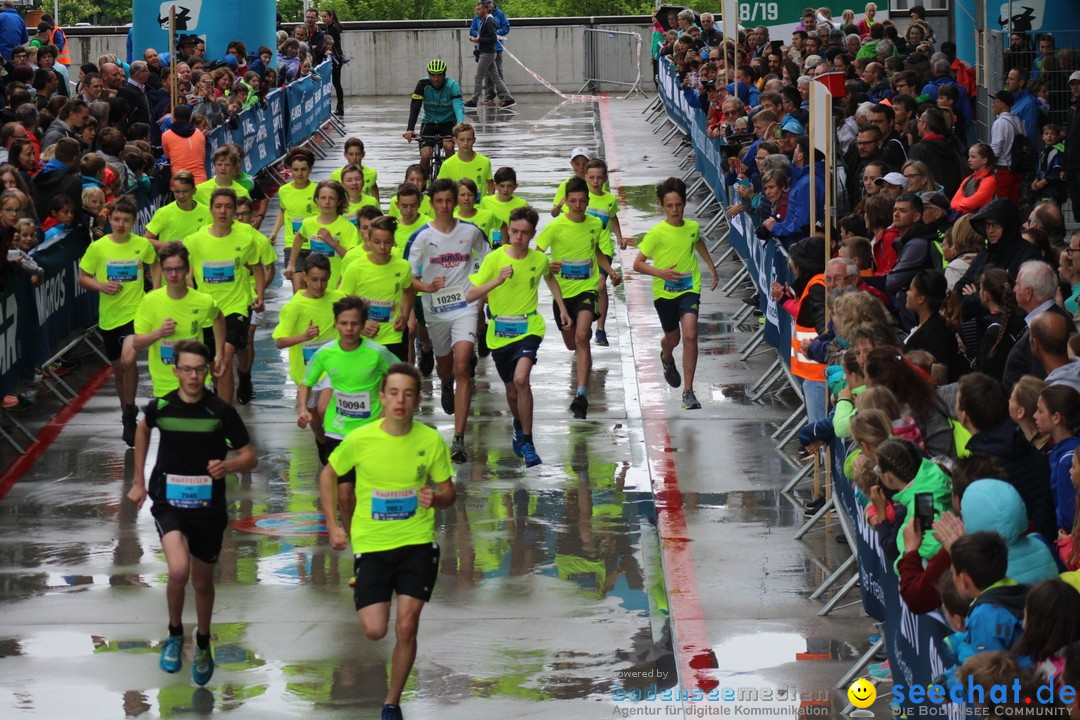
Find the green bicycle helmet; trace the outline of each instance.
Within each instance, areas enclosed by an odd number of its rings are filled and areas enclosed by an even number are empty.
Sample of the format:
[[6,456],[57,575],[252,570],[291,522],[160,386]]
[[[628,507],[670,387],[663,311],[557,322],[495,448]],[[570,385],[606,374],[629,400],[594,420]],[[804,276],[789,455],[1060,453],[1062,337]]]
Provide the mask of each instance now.
[[447,69],[446,63],[441,59],[432,59],[427,66],[427,72],[431,74],[444,74]]

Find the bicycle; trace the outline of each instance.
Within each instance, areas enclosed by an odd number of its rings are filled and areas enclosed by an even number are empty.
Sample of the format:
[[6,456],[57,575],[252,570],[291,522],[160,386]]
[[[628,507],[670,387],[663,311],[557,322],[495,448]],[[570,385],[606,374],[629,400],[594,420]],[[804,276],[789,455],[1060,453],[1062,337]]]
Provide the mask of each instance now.
[[445,141],[452,140],[452,136],[424,135],[420,135],[416,137],[422,148],[425,143],[431,145],[431,154],[429,162],[429,182],[437,179],[440,168],[445,159]]

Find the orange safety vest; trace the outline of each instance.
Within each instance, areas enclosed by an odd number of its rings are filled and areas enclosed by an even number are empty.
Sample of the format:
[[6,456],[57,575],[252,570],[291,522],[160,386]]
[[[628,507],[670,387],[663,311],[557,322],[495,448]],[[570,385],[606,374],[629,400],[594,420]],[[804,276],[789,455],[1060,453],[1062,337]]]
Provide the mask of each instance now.
[[795,314],[794,331],[791,343],[790,368],[793,375],[806,380],[823,382],[825,378],[825,365],[814,361],[807,357],[801,350],[800,344],[802,340],[814,340],[819,334],[814,326],[802,326],[797,323],[803,303],[814,286],[824,286],[824,274],[817,274],[807,284],[799,300],[798,308]]
[[[65,42],[63,48],[59,49],[58,55],[56,61],[66,66],[71,66],[71,56],[69,50],[70,41],[65,34]],[[56,46],[55,38],[55,34],[60,29],[54,26],[51,30],[49,37],[49,43]]]

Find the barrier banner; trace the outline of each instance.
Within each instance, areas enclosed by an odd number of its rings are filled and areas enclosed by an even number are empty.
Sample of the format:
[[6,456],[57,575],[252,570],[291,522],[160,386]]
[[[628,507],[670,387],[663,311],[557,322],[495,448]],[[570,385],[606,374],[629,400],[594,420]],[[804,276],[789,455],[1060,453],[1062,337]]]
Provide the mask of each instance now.
[[[844,474],[843,465],[848,451],[842,440],[836,440],[832,446],[834,488],[841,513],[845,512],[854,527],[863,607],[866,613],[882,623],[894,681],[905,686],[930,685],[945,669],[942,641],[950,631],[936,612],[925,615],[913,615],[899,597],[899,581],[875,531],[868,525],[854,488]],[[754,218],[745,212],[730,220],[728,242],[746,265],[761,298],[761,309],[765,317],[765,340],[776,349],[783,360],[788,361],[793,319],[772,301],[769,292],[773,281],[783,284],[790,279],[786,253],[777,240],[762,241],[755,236]],[[706,137],[706,114],[698,108],[695,95],[681,87],[671,63],[665,59],[661,63],[658,86],[661,99],[670,119],[688,134],[693,147],[695,167],[725,211],[731,204],[723,177],[721,141]],[[943,704],[940,716],[962,717],[963,707]],[[908,707],[908,717],[919,714]]]
[[287,134],[289,147],[305,141],[318,130],[321,124],[330,117],[333,88],[331,80],[332,76],[332,66],[329,60],[314,69],[313,75],[290,83],[285,89],[289,120]]

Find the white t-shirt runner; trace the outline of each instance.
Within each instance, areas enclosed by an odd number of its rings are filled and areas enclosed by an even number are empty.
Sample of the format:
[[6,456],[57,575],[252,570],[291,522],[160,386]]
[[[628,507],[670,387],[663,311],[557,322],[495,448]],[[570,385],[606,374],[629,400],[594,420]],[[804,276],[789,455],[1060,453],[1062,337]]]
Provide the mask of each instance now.
[[457,220],[454,229],[449,233],[440,232],[430,223],[417,230],[407,243],[404,256],[410,264],[414,276],[426,283],[431,283],[437,275],[445,277],[445,286],[438,291],[421,294],[426,323],[450,321],[468,312],[475,312],[475,303],[466,303],[466,294],[469,287],[469,275],[475,272],[490,248],[483,232],[474,225],[466,221]]

